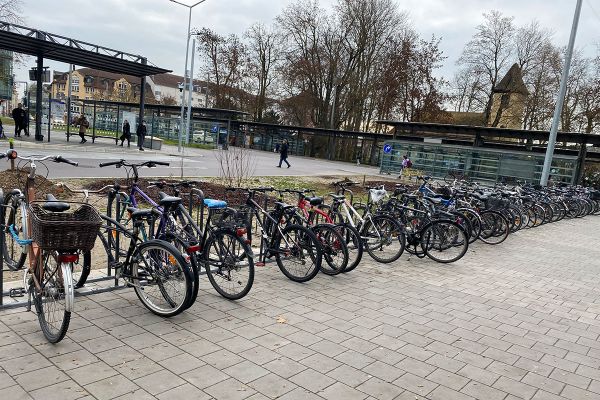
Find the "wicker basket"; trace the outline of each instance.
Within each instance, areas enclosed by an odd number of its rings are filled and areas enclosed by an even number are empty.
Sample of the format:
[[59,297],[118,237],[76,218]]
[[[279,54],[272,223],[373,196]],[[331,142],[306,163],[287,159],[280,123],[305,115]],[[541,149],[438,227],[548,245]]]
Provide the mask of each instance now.
[[75,250],[88,251],[92,249],[101,225],[102,221],[96,210],[91,206],[87,204],[75,203],[69,203],[73,207],[79,204],[79,207],[73,211],[59,212],[50,212],[43,209],[41,202],[32,202],[29,207],[32,238],[38,245],[41,249],[48,250],[75,251]]

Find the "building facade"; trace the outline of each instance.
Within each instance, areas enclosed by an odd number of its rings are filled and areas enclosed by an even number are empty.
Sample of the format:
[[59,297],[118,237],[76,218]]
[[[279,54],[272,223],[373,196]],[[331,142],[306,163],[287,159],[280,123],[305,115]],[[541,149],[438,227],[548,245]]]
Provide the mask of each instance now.
[[[138,102],[141,90],[141,83],[138,77],[123,75],[87,68],[81,68],[73,71],[71,75],[71,85],[72,113],[82,112],[77,100],[93,100],[131,102]],[[160,74],[146,78],[146,102],[170,105],[181,105],[181,97],[183,85],[183,77],[171,74]],[[68,72],[55,72],[51,87],[52,98],[61,101],[66,101],[69,93],[69,81]],[[207,107],[211,104],[210,91],[207,83],[199,80],[194,80],[192,102],[192,107]]]

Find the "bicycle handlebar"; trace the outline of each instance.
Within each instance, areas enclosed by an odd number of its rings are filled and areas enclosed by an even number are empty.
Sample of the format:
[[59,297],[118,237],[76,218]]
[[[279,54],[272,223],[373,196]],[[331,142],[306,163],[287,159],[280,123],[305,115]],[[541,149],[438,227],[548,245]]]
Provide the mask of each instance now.
[[129,163],[128,164],[126,160],[120,159],[122,160],[108,162],[99,164],[99,167],[115,166],[136,167],[141,167],[145,166],[152,167],[158,165],[167,166],[171,165],[167,162],[157,161],[148,161],[136,164]]
[[118,160],[120,161],[116,161],[104,163],[100,163],[99,166],[100,167],[102,168],[103,167],[116,165],[120,165],[120,164],[124,163],[124,160]]
[[61,156],[56,156],[54,160],[55,162],[60,163],[64,163],[69,164],[74,166],[78,166],[78,162],[73,161],[65,158]]

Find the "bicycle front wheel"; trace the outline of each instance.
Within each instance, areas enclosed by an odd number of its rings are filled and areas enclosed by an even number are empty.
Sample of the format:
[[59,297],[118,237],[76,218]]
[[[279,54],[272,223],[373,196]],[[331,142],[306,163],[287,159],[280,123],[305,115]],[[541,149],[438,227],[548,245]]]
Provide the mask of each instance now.
[[47,340],[52,343],[58,343],[63,339],[68,329],[70,321],[74,298],[74,289],[71,271],[72,267],[71,263],[61,263],[57,261],[55,253],[48,251],[44,251],[41,256],[43,271],[41,279],[39,279],[40,289],[37,289],[33,282],[32,278],[29,279],[30,290],[37,313],[41,329]]
[[406,239],[401,225],[391,218],[383,215],[368,217],[361,231],[365,244],[365,248],[370,256],[375,260],[381,263],[390,263],[398,259],[402,254],[405,248]]
[[136,250],[131,267],[132,283],[139,299],[151,312],[164,317],[174,316],[186,309],[192,296],[193,284],[193,278],[191,270],[182,255],[175,247],[168,243],[160,240],[151,240],[141,244]]
[[311,229],[319,241],[325,262],[321,264],[321,271],[328,275],[336,275],[342,272],[344,272],[348,264],[349,258],[348,247],[343,237],[337,229],[332,224],[321,224],[311,227]]
[[322,261],[322,251],[318,240],[314,233],[309,229],[303,226],[292,224],[282,229],[281,234],[277,233],[272,247],[270,251],[275,257],[278,266],[284,275],[291,280],[297,282],[306,282],[312,279],[316,276],[320,269]]
[[21,206],[22,201],[15,195],[8,194],[5,200],[4,209],[2,212],[4,229],[2,233],[4,236],[3,256],[7,267],[11,270],[18,270],[22,268],[25,262],[27,255],[26,248],[17,243],[9,229],[12,225],[16,233],[22,238],[26,228],[22,223],[27,221],[27,215],[23,215],[27,209]]
[[252,257],[248,256],[251,252],[247,245],[243,242],[241,238],[231,232],[222,231],[213,233],[207,242],[202,255],[202,260],[209,280],[214,289],[222,296],[231,300],[237,300],[242,298],[247,295],[253,285],[254,275],[254,261]]
[[462,258],[466,253],[468,249],[469,239],[469,235],[463,227],[454,221],[444,220],[435,220],[423,228],[421,235],[421,247],[429,258],[440,263],[449,263],[454,262]]

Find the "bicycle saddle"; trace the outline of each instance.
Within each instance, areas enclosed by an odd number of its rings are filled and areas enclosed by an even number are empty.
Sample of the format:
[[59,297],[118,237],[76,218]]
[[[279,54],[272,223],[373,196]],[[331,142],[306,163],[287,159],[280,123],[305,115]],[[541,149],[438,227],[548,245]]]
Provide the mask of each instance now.
[[344,200],[345,198],[345,196],[343,195],[330,194],[331,197],[336,200]]
[[55,196],[51,194],[47,194],[46,199],[46,203],[43,204],[42,207],[44,210],[52,212],[62,212],[67,210],[70,209],[70,205],[67,203],[59,201]]
[[155,210],[153,209],[140,209],[133,207],[129,207],[128,206],[127,211],[131,213],[131,218],[134,219],[149,217],[154,214],[155,214]]
[[159,196],[160,200],[159,201],[159,205],[164,206],[175,206],[181,203],[182,199],[179,197],[170,196],[163,192],[159,192]]
[[317,206],[322,204],[323,202],[323,197],[310,197],[305,199],[308,201],[309,201],[310,205],[313,206]]
[[286,210],[286,209],[295,208],[295,206],[287,204],[283,202],[276,202],[274,203],[276,208]]

